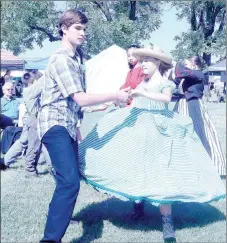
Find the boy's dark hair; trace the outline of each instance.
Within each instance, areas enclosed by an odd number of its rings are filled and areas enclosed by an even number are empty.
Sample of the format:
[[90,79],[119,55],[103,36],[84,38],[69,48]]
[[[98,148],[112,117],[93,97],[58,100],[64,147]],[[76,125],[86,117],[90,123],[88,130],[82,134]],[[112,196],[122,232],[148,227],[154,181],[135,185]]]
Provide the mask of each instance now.
[[60,18],[58,28],[58,32],[61,37],[63,36],[62,28],[61,30],[62,25],[64,25],[68,28],[72,25],[76,23],[79,24],[86,24],[88,21],[87,17],[80,11],[75,9],[70,9],[66,11],[65,11]]
[[136,44],[133,44],[129,46],[127,48],[128,51],[130,48],[138,48],[136,49],[142,48],[140,46]]

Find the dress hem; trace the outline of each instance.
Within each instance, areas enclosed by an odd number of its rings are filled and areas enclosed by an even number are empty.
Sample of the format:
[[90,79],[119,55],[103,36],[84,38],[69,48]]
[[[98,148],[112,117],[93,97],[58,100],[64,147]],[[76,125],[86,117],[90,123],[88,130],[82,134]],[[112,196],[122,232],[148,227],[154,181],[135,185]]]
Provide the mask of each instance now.
[[221,195],[214,198],[210,200],[202,202],[194,201],[187,202],[179,200],[161,200],[151,199],[146,197],[134,196],[118,191],[108,188],[90,180],[86,178],[84,178],[85,182],[89,184],[95,188],[103,190],[108,194],[117,197],[117,195],[118,195],[127,199],[134,201],[138,200],[143,201],[141,200],[146,201],[151,203],[160,204],[164,204],[183,203],[208,203],[226,198],[226,194]]

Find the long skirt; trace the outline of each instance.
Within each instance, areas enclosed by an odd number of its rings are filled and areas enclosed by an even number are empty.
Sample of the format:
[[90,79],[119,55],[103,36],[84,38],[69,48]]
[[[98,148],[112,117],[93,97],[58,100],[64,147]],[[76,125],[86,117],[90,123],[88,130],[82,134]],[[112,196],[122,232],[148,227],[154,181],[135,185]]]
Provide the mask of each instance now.
[[79,169],[81,174],[86,180],[90,184],[99,190],[121,198],[133,200],[144,200],[155,205],[166,203],[182,203],[193,202],[204,203],[226,197],[225,187],[216,170],[211,159],[194,129],[193,123],[191,118],[166,109],[162,110],[150,110],[146,108],[128,107],[111,111],[101,118],[93,129],[79,145]]
[[223,153],[217,133],[212,121],[208,113],[207,109],[205,105],[201,99],[194,99],[189,101],[185,101],[187,100],[183,98],[179,100],[178,100],[176,104],[175,103],[174,111],[175,111],[183,115],[189,116],[193,119],[194,128],[200,138],[203,145],[207,151],[211,158],[220,176],[225,176],[226,174],[226,159]]

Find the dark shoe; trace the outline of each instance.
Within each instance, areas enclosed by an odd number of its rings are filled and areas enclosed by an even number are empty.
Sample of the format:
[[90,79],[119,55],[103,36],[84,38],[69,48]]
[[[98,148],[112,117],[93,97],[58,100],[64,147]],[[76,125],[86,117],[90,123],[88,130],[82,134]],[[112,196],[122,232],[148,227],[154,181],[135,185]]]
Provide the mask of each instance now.
[[172,238],[168,238],[164,239],[164,243],[176,243],[176,238],[170,237]]
[[173,224],[172,216],[170,215],[165,215],[167,216],[162,216],[163,235],[164,242],[167,243],[176,243],[176,239],[175,232]]
[[134,201],[134,205],[133,207],[134,211],[132,215],[130,216],[131,220],[138,220],[144,216],[144,202],[142,201],[143,202],[135,203]]
[[5,165],[4,160],[5,159],[1,158],[0,163],[0,170],[1,170],[5,171],[8,167],[9,169],[9,167]]

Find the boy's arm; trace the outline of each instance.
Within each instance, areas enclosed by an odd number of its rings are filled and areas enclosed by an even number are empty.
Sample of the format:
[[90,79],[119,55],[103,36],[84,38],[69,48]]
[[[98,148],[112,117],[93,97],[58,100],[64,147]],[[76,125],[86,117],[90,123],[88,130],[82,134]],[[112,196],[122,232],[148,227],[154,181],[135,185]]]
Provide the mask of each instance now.
[[128,93],[123,90],[119,90],[119,91],[113,93],[103,94],[87,94],[84,92],[75,93],[71,95],[72,99],[80,106],[82,107],[85,106],[90,106],[97,105],[112,101],[116,101],[115,100],[124,102],[125,101],[128,99]]

